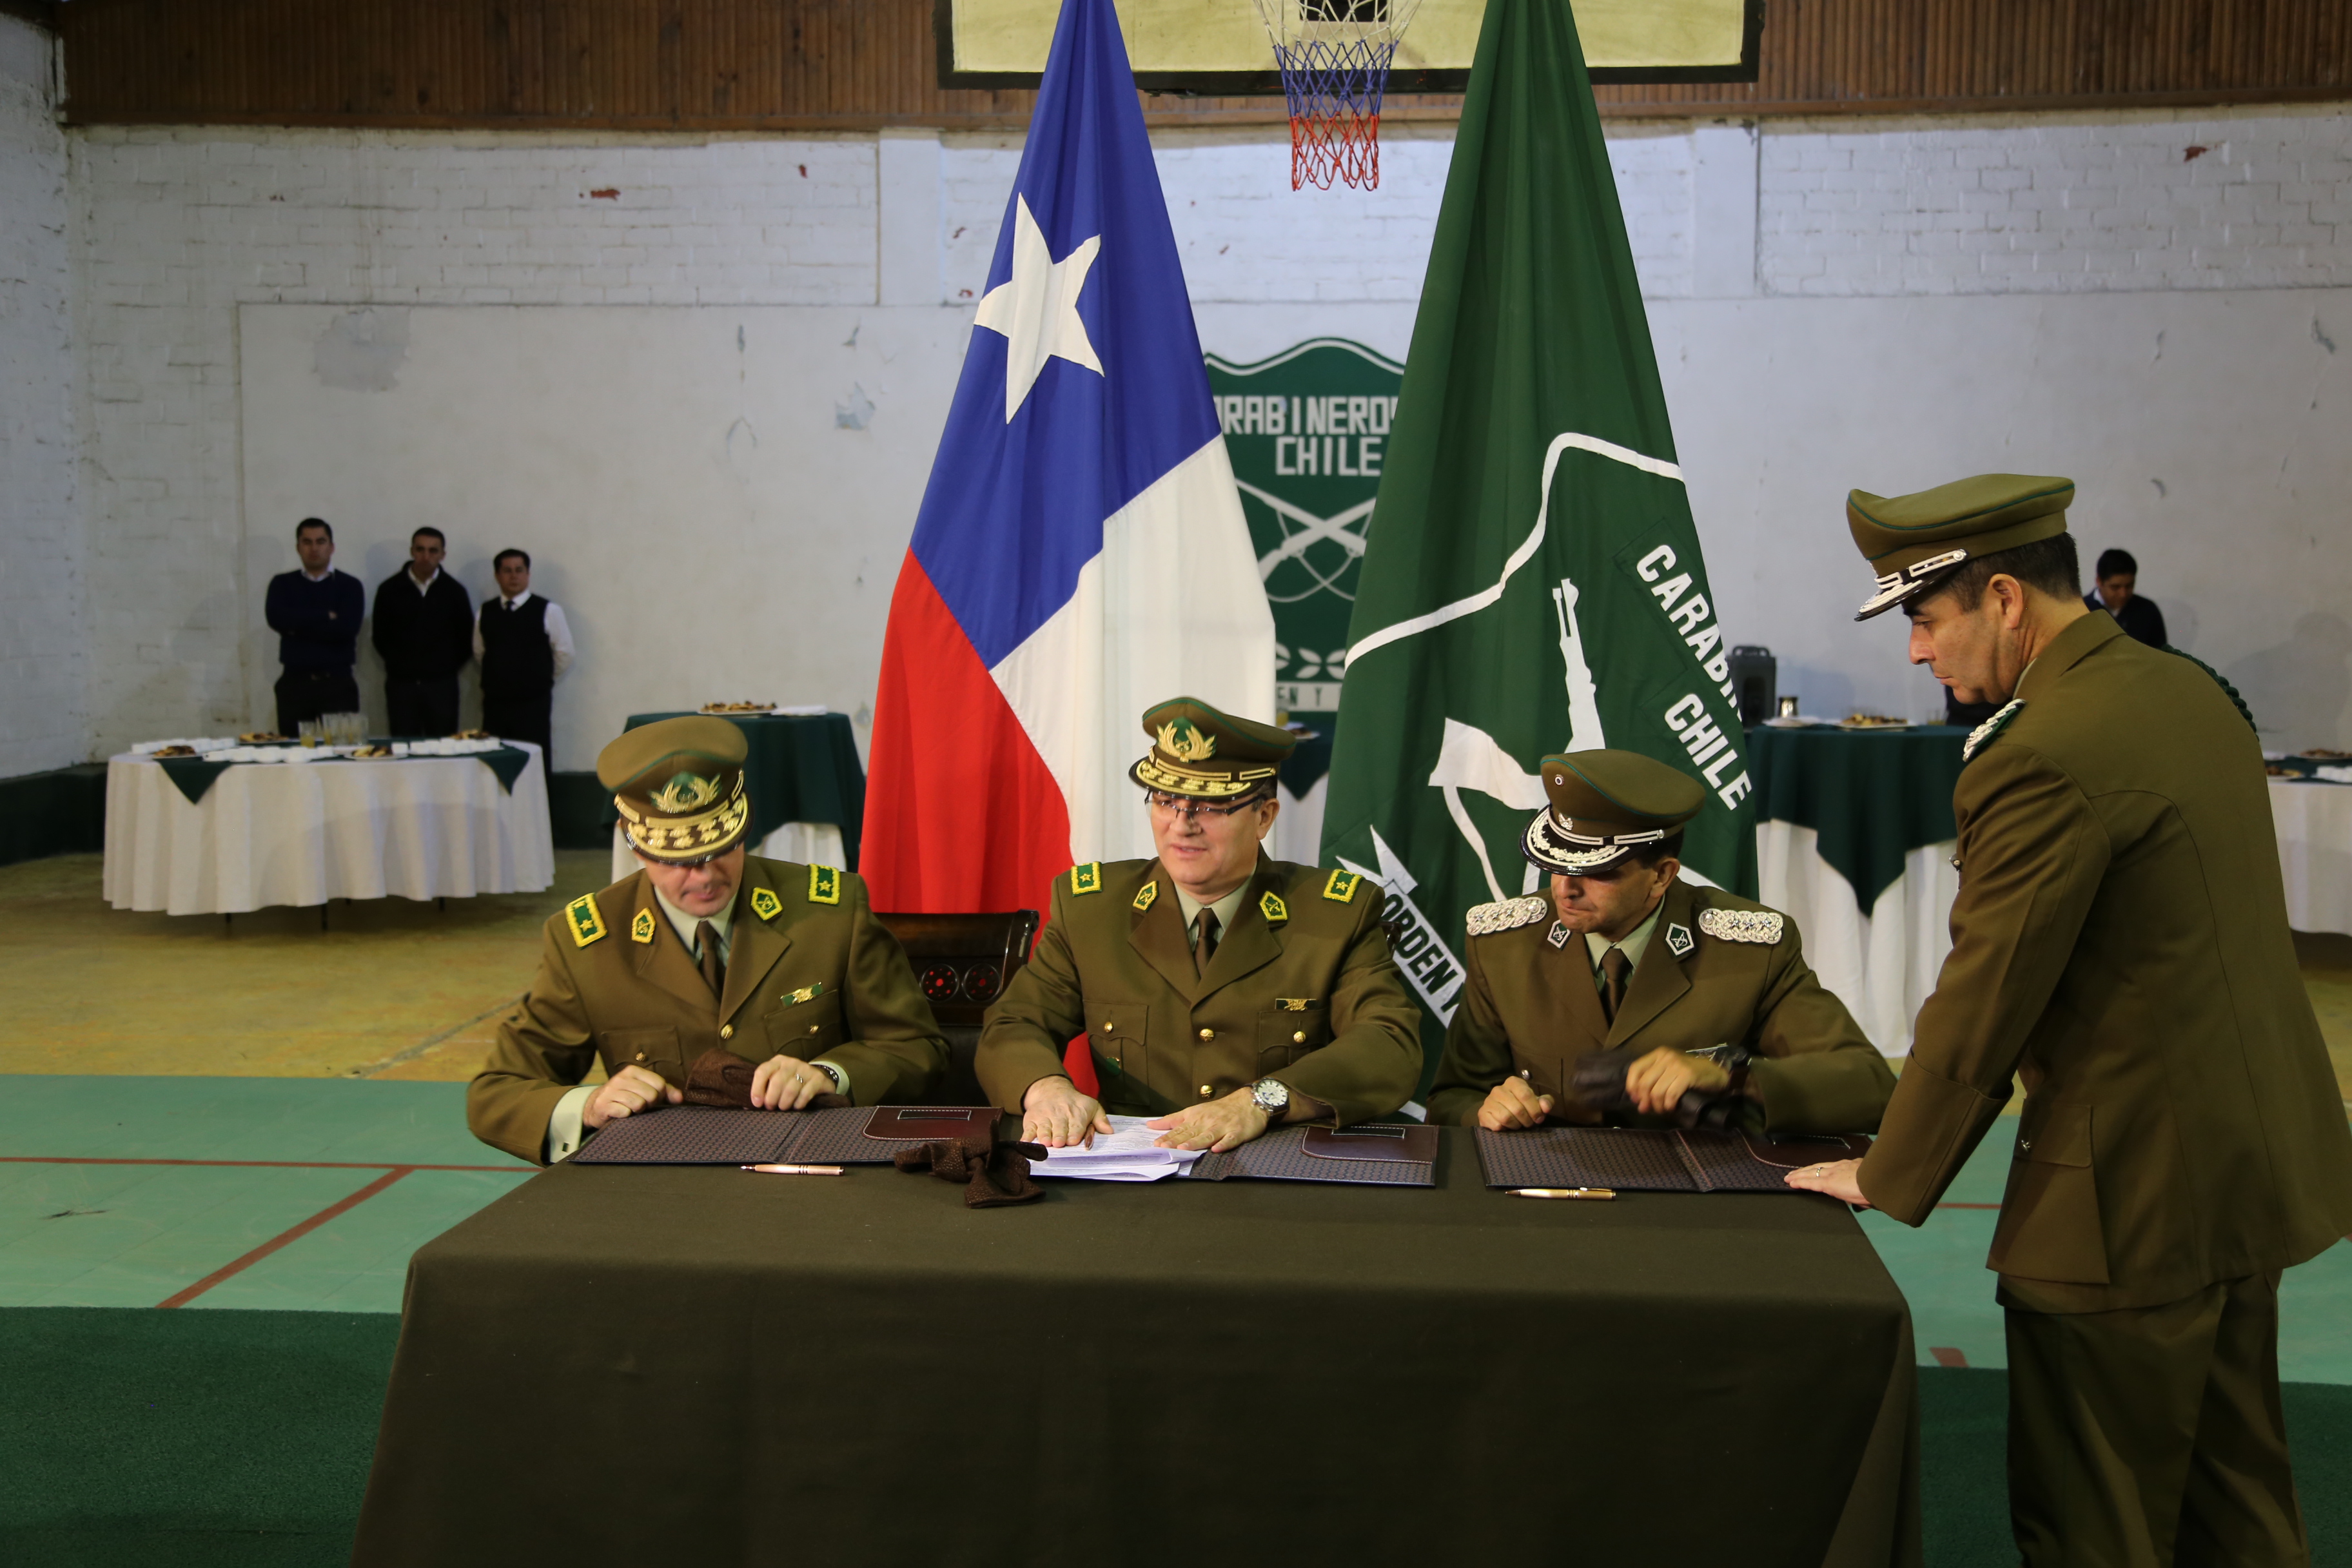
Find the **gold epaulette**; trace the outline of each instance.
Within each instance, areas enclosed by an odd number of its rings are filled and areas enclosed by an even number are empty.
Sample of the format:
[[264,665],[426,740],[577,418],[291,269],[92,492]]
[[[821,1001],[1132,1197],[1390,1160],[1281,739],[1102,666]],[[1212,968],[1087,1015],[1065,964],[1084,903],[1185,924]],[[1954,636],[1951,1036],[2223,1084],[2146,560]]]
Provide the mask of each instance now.
[[610,934],[604,922],[593,895],[583,895],[565,906],[565,914],[577,947],[584,948]]

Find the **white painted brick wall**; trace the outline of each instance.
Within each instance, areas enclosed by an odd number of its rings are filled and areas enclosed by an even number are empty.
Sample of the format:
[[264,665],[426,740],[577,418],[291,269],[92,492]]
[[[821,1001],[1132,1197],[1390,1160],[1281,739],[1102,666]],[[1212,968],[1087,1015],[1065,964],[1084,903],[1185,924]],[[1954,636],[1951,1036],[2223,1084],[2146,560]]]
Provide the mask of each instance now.
[[0,16],[0,778],[77,763],[84,753],[86,644],[82,629],[83,532],[77,504],[67,147],[53,115],[50,49],[47,36],[18,19]]
[[2337,105],[2165,115],[2119,113],[1864,124],[1815,121],[1769,122],[1763,130],[1759,177],[1759,271],[1769,293],[1877,295],[2341,286],[2352,282],[2352,115]]

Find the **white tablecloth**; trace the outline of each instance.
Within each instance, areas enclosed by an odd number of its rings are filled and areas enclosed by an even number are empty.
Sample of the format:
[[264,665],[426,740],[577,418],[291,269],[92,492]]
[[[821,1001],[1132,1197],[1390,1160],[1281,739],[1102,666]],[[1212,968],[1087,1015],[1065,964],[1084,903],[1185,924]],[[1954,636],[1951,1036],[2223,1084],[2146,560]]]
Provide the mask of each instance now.
[[1907,1055],[1916,1010],[1932,991],[1949,944],[1948,917],[1959,885],[1949,862],[1958,847],[1950,842],[1913,849],[1906,858],[1905,873],[1881,893],[1869,915],[1863,915],[1849,880],[1818,855],[1816,831],[1789,822],[1768,819],[1758,826],[1760,901],[1794,918],[1801,932],[1805,956],[1824,986],[1845,1002],[1867,1037],[1885,1056]]
[[2270,793],[2290,926],[2304,931],[2352,933],[2352,785],[2272,780]]
[[[751,851],[763,858],[840,868],[845,867],[845,846],[837,824],[798,822],[781,825]],[[614,828],[611,866],[612,880],[616,882],[641,869],[640,864],[617,823]]]
[[332,899],[428,899],[543,889],[553,883],[553,853],[542,761],[530,742],[509,742],[533,753],[509,793],[489,768],[472,756],[231,766],[192,805],[152,758],[125,754],[109,759],[103,894],[114,908],[182,914],[245,912],[268,906],[315,906]]

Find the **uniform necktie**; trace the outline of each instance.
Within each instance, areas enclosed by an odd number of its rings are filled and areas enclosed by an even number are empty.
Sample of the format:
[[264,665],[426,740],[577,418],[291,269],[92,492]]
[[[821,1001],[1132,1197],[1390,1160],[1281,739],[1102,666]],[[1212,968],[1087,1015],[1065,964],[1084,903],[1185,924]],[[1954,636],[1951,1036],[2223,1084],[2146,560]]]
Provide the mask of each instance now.
[[698,951],[701,973],[716,999],[723,994],[724,965],[719,954],[719,939],[713,925],[708,920],[698,922],[695,931],[696,945]]
[[1612,1025],[1622,1003],[1632,965],[1622,947],[1612,946],[1602,956],[1601,964],[1605,981],[1602,997],[1605,1016]]
[[1195,945],[1196,967],[1198,973],[1204,975],[1213,957],[1219,935],[1218,919],[1211,909],[1203,908],[1198,915],[1199,936]]

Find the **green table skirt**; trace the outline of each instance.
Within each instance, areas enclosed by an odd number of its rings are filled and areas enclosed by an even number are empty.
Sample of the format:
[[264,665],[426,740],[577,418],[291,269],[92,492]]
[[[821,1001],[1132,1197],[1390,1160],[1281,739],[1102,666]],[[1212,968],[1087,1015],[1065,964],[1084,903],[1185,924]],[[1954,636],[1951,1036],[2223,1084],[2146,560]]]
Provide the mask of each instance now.
[[[849,718],[837,712],[821,715],[719,715],[743,731],[747,739],[746,787],[751,808],[751,842],[755,845],[775,828],[792,821],[837,825],[843,837],[847,870],[859,868],[866,782]],[[673,712],[631,714],[626,730],[684,714]],[[601,820],[608,826],[618,821],[617,810],[607,798]]]
[[1393,1564],[1735,1561],[1759,1568],[1919,1563],[1915,1354],[1906,1303],[1850,1212],[1827,1198],[1790,1194],[1626,1194],[1614,1203],[1530,1202],[1485,1189],[1468,1131],[1444,1128],[1434,1190],[1255,1182],[1051,1183],[1042,1200],[1012,1209],[968,1210],[961,1185],[875,1165],[836,1178],[761,1175],[727,1168],[557,1166],[417,1251],[354,1559],[361,1565],[729,1563],[800,1565],[1278,1563]]
[[1951,840],[1958,835],[1952,805],[1967,730],[1952,726],[1922,726],[1898,731],[1848,731],[1827,727],[1796,729],[1758,725],[1747,731],[1759,819],[1785,821],[1816,830],[1819,855],[1849,880],[1863,913],[1869,914],[1881,893],[1903,875],[1906,857],[1914,849]]

